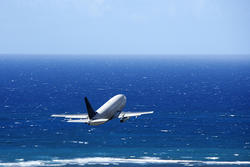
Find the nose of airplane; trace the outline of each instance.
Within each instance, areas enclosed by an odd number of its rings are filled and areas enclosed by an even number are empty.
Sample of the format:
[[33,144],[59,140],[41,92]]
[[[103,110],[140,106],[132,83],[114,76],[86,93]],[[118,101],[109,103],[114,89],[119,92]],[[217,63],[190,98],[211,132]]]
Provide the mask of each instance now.
[[126,96],[124,95],[123,94],[123,98],[126,103]]
[[118,95],[120,99],[123,99],[126,103],[126,96],[122,94],[120,94]]

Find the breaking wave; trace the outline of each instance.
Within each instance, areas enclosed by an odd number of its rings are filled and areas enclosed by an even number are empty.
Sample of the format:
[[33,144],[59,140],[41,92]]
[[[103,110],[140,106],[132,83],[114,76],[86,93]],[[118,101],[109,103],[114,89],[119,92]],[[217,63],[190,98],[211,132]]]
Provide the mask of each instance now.
[[106,157],[88,157],[84,158],[64,159],[40,160],[28,161],[8,162],[1,162],[0,160],[0,166],[7,166],[12,167],[17,166],[26,167],[47,166],[56,166],[75,165],[109,165],[130,164],[181,164],[190,166],[197,165],[250,165],[250,161],[210,161],[190,160],[166,160],[155,157],[146,157],[135,159],[120,158]]

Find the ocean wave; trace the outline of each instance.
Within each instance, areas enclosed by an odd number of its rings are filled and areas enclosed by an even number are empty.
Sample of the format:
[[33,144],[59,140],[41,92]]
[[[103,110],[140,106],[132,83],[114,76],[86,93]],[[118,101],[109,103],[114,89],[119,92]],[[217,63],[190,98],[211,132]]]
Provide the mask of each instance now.
[[75,165],[109,165],[130,164],[173,164],[194,165],[250,165],[250,161],[211,161],[189,160],[167,160],[161,159],[157,157],[144,157],[135,159],[127,158],[102,157],[101,157],[88,157],[84,158],[64,159],[63,159],[41,160],[24,161],[12,162],[1,162],[0,160],[0,166],[5,166],[12,167],[16,166],[27,167],[48,166],[56,166]]

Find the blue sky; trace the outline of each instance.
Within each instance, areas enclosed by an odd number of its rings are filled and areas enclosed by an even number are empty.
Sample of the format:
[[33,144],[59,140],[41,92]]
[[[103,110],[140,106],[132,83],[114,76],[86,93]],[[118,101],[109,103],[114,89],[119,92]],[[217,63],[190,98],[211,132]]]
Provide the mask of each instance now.
[[170,55],[192,55],[196,56],[217,55],[227,57],[242,54],[250,58],[250,0],[0,0],[0,54],[53,54],[57,55],[64,54],[76,54],[84,55],[88,54],[107,55]]

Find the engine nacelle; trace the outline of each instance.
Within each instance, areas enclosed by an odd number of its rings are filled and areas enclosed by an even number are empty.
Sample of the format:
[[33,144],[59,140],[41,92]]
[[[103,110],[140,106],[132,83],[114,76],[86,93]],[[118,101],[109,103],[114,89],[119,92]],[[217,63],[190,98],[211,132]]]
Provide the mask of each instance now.
[[121,124],[122,123],[128,120],[130,117],[124,117],[120,119]]

